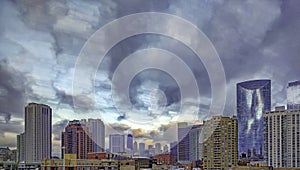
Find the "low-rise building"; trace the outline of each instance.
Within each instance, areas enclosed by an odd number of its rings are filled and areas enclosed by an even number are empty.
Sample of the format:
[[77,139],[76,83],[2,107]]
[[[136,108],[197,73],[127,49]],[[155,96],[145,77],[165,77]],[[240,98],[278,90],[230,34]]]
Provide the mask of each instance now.
[[100,160],[94,159],[77,159],[77,158],[76,154],[65,154],[65,155],[64,159],[48,159],[41,161],[41,169],[44,170],[59,170],[66,169],[64,170],[79,169],[110,169],[114,170],[118,169],[118,161],[110,159],[111,160],[105,159]]

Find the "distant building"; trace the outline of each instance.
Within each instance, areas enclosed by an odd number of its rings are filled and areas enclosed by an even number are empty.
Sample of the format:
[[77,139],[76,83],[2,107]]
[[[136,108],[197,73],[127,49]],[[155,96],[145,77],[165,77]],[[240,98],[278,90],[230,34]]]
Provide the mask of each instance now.
[[203,125],[194,125],[190,128],[189,135],[189,148],[190,152],[189,153],[189,160],[191,161],[195,161],[200,160],[204,157],[203,156],[201,151],[203,150],[202,145],[198,144],[200,143],[200,138],[201,132]]
[[224,117],[219,116],[215,116],[209,120],[204,122],[204,125],[202,130],[203,132],[201,136],[203,139],[203,168],[211,170],[218,169],[229,169],[237,165],[238,161],[238,123],[236,118]]
[[255,80],[251,81],[242,82],[237,84],[237,116],[239,124],[238,130],[239,136],[239,154],[246,153],[248,158],[255,161],[259,160],[263,160],[264,156],[263,150],[264,140],[264,121],[263,116],[265,112],[270,111],[271,105],[271,80]]
[[62,147],[62,157],[63,159],[65,154],[75,154],[77,155],[77,159],[86,159],[88,153],[93,151],[93,142],[90,136],[91,136],[89,129],[85,124],[78,120],[72,120],[74,121],[70,121],[66,127],[64,132],[62,132],[62,143],[61,141]]
[[44,159],[49,159],[51,158],[52,148],[52,110],[48,105],[33,103],[29,103],[25,108],[25,151],[26,149],[25,156],[25,162],[28,163],[35,163],[39,162]]
[[117,160],[107,159],[97,160],[99,159],[78,159],[76,154],[66,154],[65,156],[65,160],[61,159],[46,159],[42,161],[41,162],[41,170],[56,169],[66,169],[70,170],[71,169],[75,170],[80,169],[118,169],[118,162]]
[[118,153],[125,152],[125,136],[120,134],[112,134],[110,135],[109,136],[109,146],[110,152],[114,153]]
[[157,164],[165,164],[170,165],[172,161],[171,158],[170,154],[169,153],[165,153],[163,154],[159,154],[154,156],[154,160],[155,158],[157,162]]
[[168,145],[164,145],[163,149],[163,153],[168,153],[169,151],[169,149]]
[[149,156],[154,156],[155,154],[155,147],[154,149],[153,145],[148,145]]
[[25,133],[20,133],[22,134],[17,135],[17,162],[24,162],[25,160]]
[[139,155],[141,156],[145,156],[145,143],[139,143]]
[[15,150],[11,150],[10,148],[6,147],[1,147],[0,150],[0,163],[2,163],[7,162],[5,163],[11,162],[15,162],[17,159],[17,151]]
[[178,162],[188,162],[190,160],[189,155],[190,154],[189,137],[188,132],[189,134],[190,127],[188,127],[188,123],[186,122],[180,122],[182,123],[178,123],[178,151],[177,158]]
[[133,135],[132,134],[128,134],[127,137],[127,149],[130,149],[128,150],[133,151],[134,147],[133,149],[134,146],[133,145]]
[[178,154],[178,146],[176,140],[175,142],[171,142],[170,145],[170,154],[172,158],[173,156],[173,159],[171,160],[173,160],[172,164],[175,164],[173,163],[177,162]]
[[296,82],[292,82],[288,83],[287,90],[287,109],[290,110],[299,110],[300,108],[300,81],[294,81]]
[[155,155],[163,153],[162,152],[161,144],[159,143],[155,143]]
[[137,154],[138,152],[138,145],[136,141],[134,143],[134,149],[133,147],[134,151],[134,154]]
[[100,119],[88,119],[88,120],[87,124],[86,124],[89,129],[91,134],[91,138],[93,142],[93,152],[104,152],[105,148],[105,126],[102,120]]
[[300,168],[300,134],[299,136],[300,130],[300,110],[283,110],[282,107],[276,107],[275,111],[268,112],[264,115],[265,125],[265,150],[267,151],[266,156],[269,166],[273,166],[275,168]]

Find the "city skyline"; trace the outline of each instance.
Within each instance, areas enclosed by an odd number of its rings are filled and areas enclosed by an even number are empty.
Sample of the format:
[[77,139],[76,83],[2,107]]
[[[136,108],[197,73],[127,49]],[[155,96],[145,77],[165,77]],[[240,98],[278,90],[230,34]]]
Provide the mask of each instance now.
[[[223,113],[215,113],[227,116],[236,115],[236,84],[244,81],[262,79],[271,79],[272,103],[270,103],[270,111],[278,106],[287,104],[287,87],[289,82],[299,81],[300,61],[298,45],[300,41],[295,35],[299,34],[300,29],[299,16],[300,1],[259,1],[244,3],[233,1],[215,1],[203,2],[191,1],[186,4],[180,1],[153,1],[141,3],[135,1],[125,2],[116,0],[99,2],[75,1],[65,3],[58,1],[43,1],[36,3],[4,0],[0,2],[0,134],[0,146],[17,147],[17,135],[24,132],[25,115],[24,108],[30,102],[47,104],[52,108],[53,136],[53,155],[60,155],[60,149],[61,133],[70,121],[75,119],[100,118],[106,125],[106,149],[108,145],[108,134],[119,132],[127,134],[131,133],[136,141],[150,143],[160,142],[163,146],[177,140],[176,135],[172,134],[178,121],[176,117],[181,101],[185,101],[189,104],[185,113],[194,108],[195,104],[193,99],[181,99],[178,86],[171,76],[158,70],[146,70],[140,73],[133,79],[129,90],[134,108],[150,120],[157,121],[154,125],[140,124],[129,120],[137,114],[119,112],[114,108],[114,104],[110,97],[111,93],[112,75],[118,65],[127,56],[139,50],[154,47],[168,50],[179,56],[193,72],[199,85],[200,99],[199,119],[203,121],[211,117],[208,110],[212,99],[210,79],[204,65],[189,48],[174,39],[162,36],[146,35],[141,35],[128,38],[118,44],[110,50],[101,64],[96,75],[96,83],[95,98],[75,96],[72,90],[73,75],[75,71],[77,58],[84,44],[91,35],[100,28],[111,21],[124,16],[138,12],[161,12],[175,15],[186,19],[200,29],[210,40],[218,53],[226,74],[226,88],[227,92],[225,109]],[[78,99],[83,109],[76,113],[73,98]],[[153,62],[168,64],[170,61],[152,59]],[[162,109],[159,120],[153,109]],[[171,30],[177,26],[165,24]],[[187,38],[194,39],[192,32]],[[122,100],[121,94],[117,99]],[[191,82],[187,79],[187,85]]]

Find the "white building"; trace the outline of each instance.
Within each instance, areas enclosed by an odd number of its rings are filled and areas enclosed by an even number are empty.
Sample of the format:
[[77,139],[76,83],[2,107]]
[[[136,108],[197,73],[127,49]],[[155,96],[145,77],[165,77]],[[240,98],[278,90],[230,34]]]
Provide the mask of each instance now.
[[112,134],[110,135],[109,136],[109,146],[110,152],[114,153],[118,153],[125,152],[125,136],[120,134]]
[[290,110],[296,110],[300,109],[300,81],[294,81],[296,82],[292,82],[288,83],[287,92],[287,109]]
[[284,106],[282,107],[276,107],[275,111],[267,112],[264,117],[265,125],[265,143],[266,157],[268,161],[269,166],[273,166],[275,168],[286,168],[295,167],[300,168],[300,110],[285,110]]
[[26,149],[25,156],[25,162],[28,163],[34,163],[39,162],[43,159],[49,159],[51,158],[52,146],[52,109],[48,106],[43,104],[29,103],[25,108],[25,151]]
[[96,152],[104,152],[105,148],[105,126],[102,120],[100,119],[88,119],[87,126],[89,129],[91,133],[91,138],[93,141],[93,151]]

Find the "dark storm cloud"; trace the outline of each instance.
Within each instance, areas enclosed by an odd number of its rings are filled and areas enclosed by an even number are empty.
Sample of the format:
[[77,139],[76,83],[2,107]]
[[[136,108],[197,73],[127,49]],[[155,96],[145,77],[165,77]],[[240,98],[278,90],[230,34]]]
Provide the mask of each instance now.
[[54,124],[53,125],[53,130],[54,140],[61,140],[61,132],[63,132],[65,127],[66,127],[69,121],[70,120],[61,120],[59,121]]
[[10,120],[11,114],[18,117],[22,117],[23,115],[23,111],[25,100],[25,96],[26,82],[27,82],[26,78],[24,78],[22,74],[12,68],[10,68],[5,60],[1,60],[3,61],[0,61],[0,112],[5,115],[6,119],[4,120],[8,121]]
[[[216,49],[224,66],[227,82],[227,103],[224,114],[233,114],[235,110],[235,87],[236,83],[250,79],[267,78],[272,79],[272,105],[285,104],[287,82],[300,79],[300,56],[299,40],[300,20],[300,1],[296,0],[285,1],[273,0],[225,1],[221,0],[209,1],[187,0],[162,1],[158,0],[148,1],[131,0],[127,1],[93,1],[76,0],[72,1],[58,0],[49,1],[39,0],[21,0],[17,1],[1,0],[0,5],[0,114],[3,118],[0,130],[15,133],[20,132],[13,128],[13,124],[20,128],[19,123],[7,121],[16,117],[22,117],[25,103],[32,101],[47,103],[56,109],[73,107],[72,83],[74,68],[78,54],[84,43],[92,33],[108,22],[125,15],[140,12],[153,11],[171,13],[189,20],[204,32],[212,42]],[[107,61],[101,66],[107,72],[100,72],[110,79],[117,65],[128,55],[138,50],[151,47],[163,48],[172,52],[181,57],[193,71],[196,77],[200,88],[201,102],[200,118],[207,118],[208,106],[210,102],[211,92],[209,78],[206,69],[198,58],[186,47],[170,38],[150,35],[142,35],[129,38],[121,42],[109,52]],[[172,109],[177,108],[181,100],[176,83],[166,80],[159,74],[145,74],[137,76],[130,89],[133,95],[147,96],[137,89],[146,88],[150,84],[163,90],[167,98],[167,108]],[[98,97],[102,104],[99,109],[103,112],[115,113],[110,96],[109,80],[100,80]],[[92,98],[88,96],[77,96],[80,105],[85,109],[96,106]],[[164,131],[167,127],[162,127],[156,131],[135,130],[137,137],[151,138],[155,134]],[[132,95],[132,100],[137,108],[145,109],[145,105],[139,102],[138,96]],[[67,121],[63,120],[54,125],[58,132]],[[5,136],[0,142],[7,144],[13,138]],[[127,118],[121,115],[114,118],[121,121]],[[177,27],[166,23],[166,27],[171,29]],[[4,127],[4,123],[10,125]],[[58,135],[54,139],[60,139]],[[120,27],[120,32],[124,28]]]

